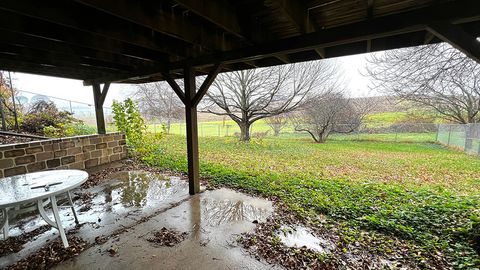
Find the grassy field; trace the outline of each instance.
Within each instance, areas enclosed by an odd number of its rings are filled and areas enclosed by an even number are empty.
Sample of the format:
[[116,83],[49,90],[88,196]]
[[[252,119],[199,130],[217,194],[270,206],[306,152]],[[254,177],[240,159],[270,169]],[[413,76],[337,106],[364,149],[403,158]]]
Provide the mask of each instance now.
[[[479,214],[480,202],[480,159],[447,149],[435,144],[425,143],[401,143],[370,141],[332,140],[324,144],[314,144],[309,139],[267,138],[244,144],[231,137],[200,138],[201,175],[210,179],[211,183],[222,184],[278,197],[303,219],[313,222],[324,216],[332,223],[344,226],[342,242],[363,241],[362,232],[367,232],[382,240],[376,252],[388,252],[397,248],[394,243],[398,240],[407,243],[408,250],[418,263],[419,268],[438,257],[444,258],[455,268],[471,269],[480,265],[479,257],[473,247],[480,244],[474,223]],[[158,148],[143,159],[150,165],[186,172],[186,147],[184,136],[168,135],[158,143]]]
[[[337,140],[358,140],[381,141],[412,142],[434,142],[436,138],[436,134],[432,132],[428,133],[395,133],[375,133],[369,134],[365,133],[337,134],[332,134],[330,139]],[[202,122],[198,123],[198,133],[200,137],[225,137],[238,135],[240,131],[238,125],[230,119],[226,121],[218,121]],[[263,133],[268,132],[266,136],[273,136],[272,129],[262,119],[253,124],[252,129],[252,136],[256,137],[258,133]],[[306,133],[299,133],[295,132],[292,126],[287,126],[282,130],[281,137],[284,138],[294,138],[298,139],[311,137]],[[185,135],[185,123],[173,123],[170,130],[170,134]],[[162,125],[150,124],[147,127],[148,132],[157,133],[162,130]],[[398,112],[387,117],[391,117],[398,116]],[[381,116],[382,121],[385,121],[385,117]]]
[[[240,132],[238,125],[232,120],[228,120],[224,121],[220,121],[198,122],[198,130],[199,136],[204,137],[214,136],[218,137],[222,136],[232,136],[236,133]],[[252,133],[270,131],[268,132],[273,133],[270,127],[266,124],[264,120],[258,120],[253,124],[251,129]],[[185,135],[185,123],[174,123],[171,125],[170,134]],[[158,131],[161,127],[158,125],[149,124],[146,129],[150,132]],[[282,131],[288,133],[293,133],[293,127],[289,126]]]

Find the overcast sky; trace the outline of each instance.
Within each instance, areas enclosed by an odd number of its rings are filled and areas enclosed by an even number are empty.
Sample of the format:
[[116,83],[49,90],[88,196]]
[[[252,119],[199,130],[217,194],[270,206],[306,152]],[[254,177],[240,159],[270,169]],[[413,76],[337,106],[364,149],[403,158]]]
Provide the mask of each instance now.
[[[83,82],[78,80],[64,79],[55,77],[51,77],[20,73],[12,73],[13,84],[16,89],[32,92],[49,96],[62,98],[86,103],[93,104],[93,96],[91,86],[87,87],[83,86]],[[368,90],[369,79],[360,74],[364,73],[366,62],[366,54],[336,58],[344,69],[350,93],[352,97],[370,96],[377,94]],[[110,107],[113,100],[122,100],[133,87],[129,85],[117,84],[112,84],[108,93],[105,103],[105,107]],[[28,98],[33,94],[25,94]]]

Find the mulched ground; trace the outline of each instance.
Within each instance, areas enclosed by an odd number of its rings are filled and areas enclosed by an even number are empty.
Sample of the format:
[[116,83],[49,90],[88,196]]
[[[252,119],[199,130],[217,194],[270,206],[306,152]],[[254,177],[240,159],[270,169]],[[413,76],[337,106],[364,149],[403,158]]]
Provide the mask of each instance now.
[[5,135],[0,135],[0,145],[5,144],[21,143],[26,142],[37,140],[39,140],[40,139],[36,139],[24,137],[15,136]]
[[147,241],[154,244],[156,246],[163,246],[172,247],[178,244],[184,240],[188,236],[188,232],[180,232],[163,227],[161,230],[154,232],[152,237],[147,238]]

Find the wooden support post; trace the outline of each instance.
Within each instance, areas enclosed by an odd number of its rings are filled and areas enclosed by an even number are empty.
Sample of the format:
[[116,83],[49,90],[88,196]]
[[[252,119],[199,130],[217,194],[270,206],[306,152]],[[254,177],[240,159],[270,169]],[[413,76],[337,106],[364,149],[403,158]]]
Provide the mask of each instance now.
[[192,67],[186,67],[184,70],[185,103],[186,126],[188,170],[189,186],[189,193],[192,195],[200,192],[199,171],[198,136],[197,113],[196,105],[193,100],[196,94],[195,73]]
[[200,87],[198,93],[196,90],[196,77],[194,68],[190,66],[184,67],[184,91],[182,91],[176,82],[172,79],[168,73],[163,73],[163,76],[175,92],[185,105],[186,127],[187,152],[189,187],[189,193],[193,195],[200,192],[199,169],[198,137],[197,106],[222,68],[222,64],[215,64],[212,68],[207,77]]
[[104,117],[103,106],[110,84],[111,83],[105,83],[103,87],[103,92],[99,83],[93,83],[92,85],[93,89],[94,101],[95,113],[96,117],[97,129],[98,134],[106,134],[105,119]]

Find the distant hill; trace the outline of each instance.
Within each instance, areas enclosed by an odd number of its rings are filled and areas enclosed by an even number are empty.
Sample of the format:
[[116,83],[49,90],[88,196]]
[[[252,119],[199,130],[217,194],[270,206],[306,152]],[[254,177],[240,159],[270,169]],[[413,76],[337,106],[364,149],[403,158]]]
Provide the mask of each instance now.
[[360,103],[364,102],[372,105],[372,110],[369,112],[372,114],[378,113],[393,112],[405,112],[406,110],[405,106],[401,104],[401,103],[398,99],[394,97],[382,96],[377,96],[373,97],[365,97],[353,98],[356,102],[360,102]]

